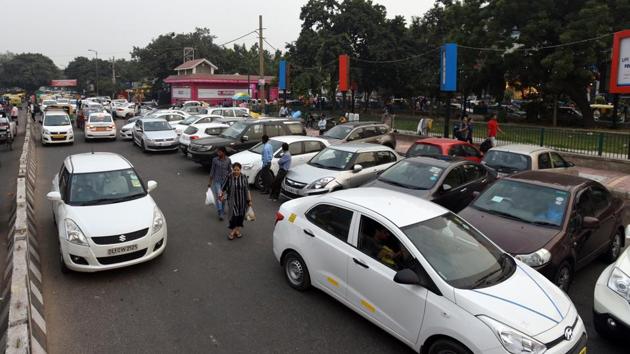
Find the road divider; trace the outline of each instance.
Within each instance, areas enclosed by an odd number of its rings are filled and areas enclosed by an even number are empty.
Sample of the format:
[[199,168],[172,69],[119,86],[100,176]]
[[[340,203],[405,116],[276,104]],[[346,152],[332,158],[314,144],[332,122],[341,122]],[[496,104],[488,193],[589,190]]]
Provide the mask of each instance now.
[[35,142],[33,136],[34,125],[31,120],[27,120],[27,124],[23,148],[18,172],[17,187],[10,220],[8,237],[9,251],[3,276],[5,288],[0,291],[1,296],[0,305],[0,348],[5,348],[6,354],[29,353],[39,354],[47,352],[46,339],[46,326],[44,314],[44,305],[41,266],[38,247],[34,205],[37,170],[37,160],[35,152]]

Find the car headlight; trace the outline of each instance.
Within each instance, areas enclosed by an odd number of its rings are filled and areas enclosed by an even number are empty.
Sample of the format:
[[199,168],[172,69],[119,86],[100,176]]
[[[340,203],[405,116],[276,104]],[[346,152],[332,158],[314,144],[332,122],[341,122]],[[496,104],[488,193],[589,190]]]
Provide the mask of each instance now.
[[50,134],[50,131],[47,129],[43,129],[43,134],[47,134],[46,135]]
[[88,246],[88,242],[86,237],[82,231],[79,227],[73,220],[69,219],[65,219],[66,239],[69,242],[78,245],[84,246]]
[[608,287],[614,292],[623,297],[626,301],[630,302],[630,277],[624,273],[620,268],[614,267],[608,280]]
[[247,170],[251,170],[254,166],[254,163],[244,163],[246,164],[242,164],[243,169]]
[[331,182],[335,180],[335,178],[333,177],[323,177],[325,178],[321,178],[312,183],[308,188],[311,189],[320,189],[324,188]]
[[478,318],[488,326],[495,334],[503,346],[509,353],[516,354],[528,353],[529,354],[543,354],[547,349],[545,345],[530,337],[512,328],[486,316],[478,316]]
[[152,234],[159,232],[162,228],[164,224],[164,218],[160,210],[156,207],[154,210],[153,219],[152,230]]
[[543,265],[549,262],[551,258],[551,253],[547,250],[543,248],[533,253],[524,255],[516,255],[515,257],[524,263],[532,267],[538,267]]
[[153,143],[156,141],[153,139],[146,138],[146,140],[145,138],[146,142]]
[[199,145],[199,146],[198,150],[201,151],[208,151],[212,150],[213,145]]

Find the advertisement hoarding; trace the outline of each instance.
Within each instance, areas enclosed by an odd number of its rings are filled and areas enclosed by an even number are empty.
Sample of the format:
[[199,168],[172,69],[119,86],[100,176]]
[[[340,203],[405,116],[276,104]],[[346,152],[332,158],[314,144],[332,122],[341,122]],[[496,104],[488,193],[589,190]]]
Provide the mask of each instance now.
[[191,88],[176,87],[172,87],[172,98],[181,99],[190,99],[191,97]]
[[612,62],[610,76],[610,93],[625,94],[630,93],[630,30],[626,30],[615,33],[613,43]]
[[344,54],[339,56],[339,91],[345,92],[349,91],[350,87],[350,59],[348,55]]
[[440,87],[441,91],[448,92],[455,92],[457,89],[457,44],[449,43],[442,46],[441,50],[440,63]]
[[73,87],[77,86],[77,80],[75,79],[62,79],[58,80],[51,80],[50,86],[55,87]]

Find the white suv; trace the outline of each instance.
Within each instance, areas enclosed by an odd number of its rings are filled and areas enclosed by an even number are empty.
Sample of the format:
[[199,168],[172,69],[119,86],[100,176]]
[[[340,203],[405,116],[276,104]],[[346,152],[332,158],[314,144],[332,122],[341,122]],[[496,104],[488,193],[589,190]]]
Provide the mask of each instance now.
[[52,202],[53,216],[58,230],[59,240],[60,264],[62,272],[72,271],[93,272],[123,267],[151,260],[161,254],[165,250],[167,239],[167,226],[163,214],[149,193],[157,187],[157,181],[147,181],[146,186],[136,173],[131,163],[121,156],[113,153],[87,153],[69,156],[65,159],[59,172],[52,181],[52,191],[46,196]]
[[73,144],[74,140],[73,128],[71,120],[66,112],[60,110],[46,111],[41,122],[42,126],[41,133],[41,141],[42,145],[52,144],[67,143]]

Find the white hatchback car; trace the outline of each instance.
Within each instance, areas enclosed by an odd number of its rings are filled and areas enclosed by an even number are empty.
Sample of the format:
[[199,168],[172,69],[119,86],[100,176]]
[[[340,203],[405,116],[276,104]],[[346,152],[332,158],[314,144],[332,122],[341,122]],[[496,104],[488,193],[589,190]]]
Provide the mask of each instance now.
[[85,124],[84,131],[84,137],[86,141],[93,139],[110,139],[115,140],[117,137],[117,133],[116,126],[114,122],[111,114],[104,112],[99,113],[91,113],[88,118]]
[[627,338],[630,333],[630,248],[628,248],[617,260],[614,264],[609,265],[602,273],[597,281],[594,293],[594,300],[593,315],[595,328],[599,334],[605,337],[618,338]]
[[197,124],[204,124],[211,123],[218,119],[222,118],[221,116],[203,115],[191,115],[182,121],[174,125],[172,125],[179,137],[190,125]]
[[[289,146],[289,151],[291,155],[291,169],[306,163],[315,155],[330,145],[329,141],[321,138],[306,136],[280,136],[269,139],[274,154],[271,166],[274,177],[278,172],[279,167],[277,162],[282,155],[282,144],[286,142]],[[243,167],[243,173],[247,176],[249,184],[254,184],[256,188],[261,189],[263,186],[260,172],[262,168],[262,152],[263,144],[259,143],[249,149],[230,156],[232,162],[239,162]]]
[[131,163],[121,156],[113,153],[87,153],[69,156],[65,159],[58,174],[53,179],[52,190],[46,197],[52,201],[53,216],[58,229],[61,269],[65,272],[69,270],[91,272],[123,267],[151,260],[164,252],[167,240],[167,226],[164,216],[149,193],[157,187],[156,181],[148,181],[145,185],[136,173]]
[[187,126],[179,136],[179,143],[180,149],[182,153],[186,154],[191,141],[204,138],[211,136],[217,136],[219,135],[230,126],[228,124],[210,122],[212,123],[197,123]]
[[73,144],[74,140],[74,135],[72,123],[68,115],[65,111],[57,110],[46,111],[42,119],[41,140],[42,145],[52,144],[67,143]]
[[273,252],[283,268],[285,277],[291,287],[303,291],[311,285],[325,292],[405,343],[417,352],[434,354],[495,353],[585,353],[587,338],[584,324],[568,296],[539,273],[504,252],[463,219],[436,204],[402,193],[375,188],[359,188],[285,202],[276,215],[276,224],[273,236]]

